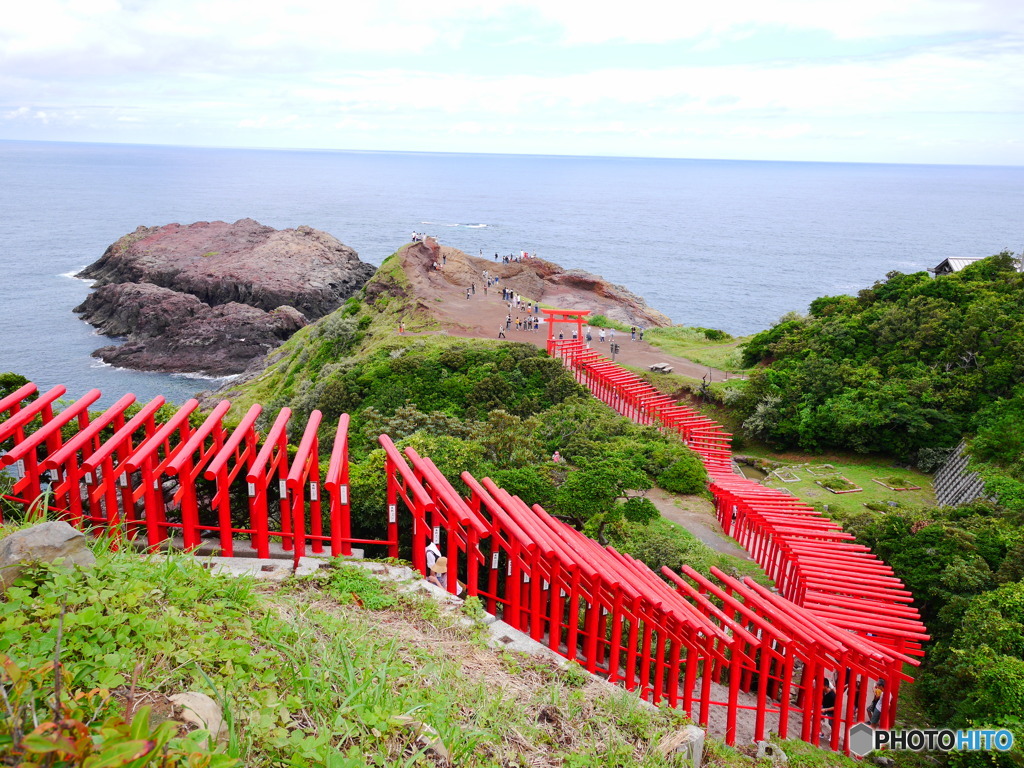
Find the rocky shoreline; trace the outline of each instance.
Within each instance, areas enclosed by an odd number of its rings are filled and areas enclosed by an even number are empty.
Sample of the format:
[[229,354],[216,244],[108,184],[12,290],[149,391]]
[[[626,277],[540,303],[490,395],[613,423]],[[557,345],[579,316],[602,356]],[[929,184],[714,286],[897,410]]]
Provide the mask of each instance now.
[[233,223],[201,222],[190,225],[171,224],[159,227],[140,227],[111,245],[99,260],[78,274],[79,278],[95,280],[93,292],[74,311],[106,335],[126,338],[123,344],[102,347],[92,354],[117,367],[164,372],[195,372],[218,377],[242,372],[305,325],[333,311],[363,287],[376,268],[360,260],[356,252],[328,234],[308,227],[277,230],[247,218]]

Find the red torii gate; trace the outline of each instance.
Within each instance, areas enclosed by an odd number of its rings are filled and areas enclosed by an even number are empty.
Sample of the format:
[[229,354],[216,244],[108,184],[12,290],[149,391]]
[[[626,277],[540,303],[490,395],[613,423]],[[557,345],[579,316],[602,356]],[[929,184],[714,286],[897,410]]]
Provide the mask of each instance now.
[[567,310],[542,308],[541,310],[546,316],[544,320],[548,329],[547,350],[549,354],[553,354],[555,343],[560,340],[555,338],[555,325],[564,323],[575,327],[573,339],[583,342],[583,319],[590,314],[589,310]]
[[[383,544],[391,556],[399,555],[398,498],[402,498],[411,512],[413,563],[423,572],[426,538],[446,536],[455,592],[458,573],[465,574],[467,593],[484,598],[487,609],[568,657],[655,702],[665,700],[708,724],[711,706],[726,707],[725,741],[736,743],[739,711],[755,709],[753,735],[761,739],[769,728],[768,715],[777,716],[776,731],[784,737],[797,716],[801,738],[818,743],[821,715],[819,709],[825,673],[837,673],[837,724],[830,737],[831,747],[847,749],[843,734],[864,712],[868,680],[878,677],[891,683],[882,728],[894,721],[903,664],[917,664],[926,635],[908,594],[886,565],[806,504],[730,474],[728,436],[718,425],[667,398],[645,382],[585,349],[581,341],[551,340],[553,348],[578,377],[621,413],[679,434],[706,462],[722,526],[743,542],[776,582],[783,595],[712,570],[714,581],[686,568],[681,576],[664,571],[671,586],[640,563],[594,541],[484,479],[461,474],[469,494],[463,498],[428,459],[407,448],[404,454],[384,435],[388,538],[358,541],[350,536],[347,443],[348,417],[342,415],[321,490],[317,412],[310,414],[291,462],[286,432],[292,412],[282,409],[265,437],[255,429],[262,409],[254,405],[234,427],[225,424],[230,404],[222,402],[196,427],[196,401],[188,401],[161,424],[155,419],[163,399],[153,400],[128,419],[135,397],[127,395],[96,416],[87,409],[100,396],[95,390],[55,414],[53,404],[65,392],[60,386],[40,396],[31,384],[0,401],[0,447],[7,448],[1,464],[24,468],[9,497],[29,505],[46,472],[56,473],[51,508],[81,526],[131,540],[146,535],[146,547],[155,551],[178,530],[187,549],[200,545],[203,530],[218,533],[222,552],[233,553],[236,534],[251,537],[256,552],[267,554],[273,537],[298,560],[309,541],[318,553],[329,540],[334,555],[350,552],[352,543]],[[200,523],[200,477],[213,483],[211,526]],[[231,489],[245,484],[249,527],[236,527],[240,509],[232,509]],[[278,484],[279,529],[272,530],[268,500],[275,480]],[[329,534],[323,531],[322,492],[328,493]],[[727,686],[726,702],[712,699],[715,684]],[[799,683],[793,676],[796,660],[805,666]],[[796,707],[788,703],[793,687],[798,691]]]
[[[250,536],[256,556],[264,558],[271,555],[271,539],[277,539],[282,552],[290,552],[295,562],[304,554],[307,540],[316,554],[329,542],[332,555],[351,553],[351,543],[384,544],[397,557],[397,526],[390,541],[357,540],[350,537],[346,414],[340,420],[327,474],[329,534],[324,532],[317,430],[322,419],[318,410],[311,413],[293,461],[289,462],[287,432],[291,411],[283,408],[265,438],[255,429],[261,406],[253,406],[233,428],[225,423],[231,404],[222,400],[198,427],[191,424],[199,402],[190,399],[161,422],[156,417],[165,401],[158,397],[128,417],[136,399],[130,393],[96,415],[87,410],[102,395],[95,389],[56,413],[54,403],[66,390],[59,386],[40,396],[34,384],[27,384],[0,401],[0,466],[17,468],[14,485],[4,497],[28,507],[45,502],[49,510],[74,525],[109,537],[114,547],[126,539],[155,552],[180,538],[176,545],[191,551],[201,546],[204,532],[217,534],[220,554],[234,555],[237,535]],[[272,524],[268,502],[275,480],[278,484],[277,529]],[[211,498],[201,497],[200,480],[213,482]],[[232,490],[248,499],[244,511],[232,497]],[[215,518],[205,525],[200,519],[207,506]]]
[[[819,629],[827,623],[828,632],[854,633],[903,659],[922,655],[921,642],[929,638],[917,612],[908,605],[913,598],[889,569],[837,525],[797,499],[733,475],[729,436],[719,425],[685,406],[670,404],[654,387],[574,340],[549,340],[549,350],[596,396],[617,411],[641,423],[653,424],[678,433],[684,442],[701,456],[709,473],[718,516],[725,531],[741,542],[776,582],[781,592],[798,606],[806,604]],[[894,718],[900,680],[906,678],[893,667],[887,674],[890,679],[887,708],[881,721],[884,728]]]

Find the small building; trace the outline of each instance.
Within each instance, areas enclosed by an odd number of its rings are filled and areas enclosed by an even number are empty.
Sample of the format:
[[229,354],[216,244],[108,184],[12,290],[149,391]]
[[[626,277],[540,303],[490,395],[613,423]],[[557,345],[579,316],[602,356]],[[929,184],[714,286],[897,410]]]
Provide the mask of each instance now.
[[988,257],[951,257],[944,260],[934,268],[930,268],[927,270],[937,276],[959,272],[967,266]]

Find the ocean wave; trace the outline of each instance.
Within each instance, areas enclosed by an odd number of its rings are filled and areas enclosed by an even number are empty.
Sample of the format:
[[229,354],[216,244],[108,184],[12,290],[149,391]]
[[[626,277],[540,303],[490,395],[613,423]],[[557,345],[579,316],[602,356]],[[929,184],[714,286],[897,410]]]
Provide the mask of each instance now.
[[470,228],[474,229],[479,228],[487,228],[490,226],[485,223],[439,223],[428,221],[421,221],[420,224],[423,225],[438,226],[448,228]]
[[201,380],[227,383],[235,380],[239,378],[242,374],[236,374],[220,376],[214,376],[205,374],[198,372],[182,372],[169,374],[174,378],[181,378],[193,380]]
[[90,286],[96,281],[94,279],[82,278],[77,277],[78,274],[85,269],[87,265],[83,265],[64,273],[61,273],[57,276],[72,279],[79,280]]

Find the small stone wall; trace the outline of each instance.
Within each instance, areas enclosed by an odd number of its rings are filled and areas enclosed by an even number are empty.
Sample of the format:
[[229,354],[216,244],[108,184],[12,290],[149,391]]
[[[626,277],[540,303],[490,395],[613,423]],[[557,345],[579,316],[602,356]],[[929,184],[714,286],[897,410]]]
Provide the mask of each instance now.
[[969,458],[965,453],[966,443],[962,440],[950,458],[935,475],[934,482],[935,493],[939,504],[946,506],[955,506],[968,503],[979,498],[992,499],[985,492],[984,484],[980,476],[976,473],[967,469]]

